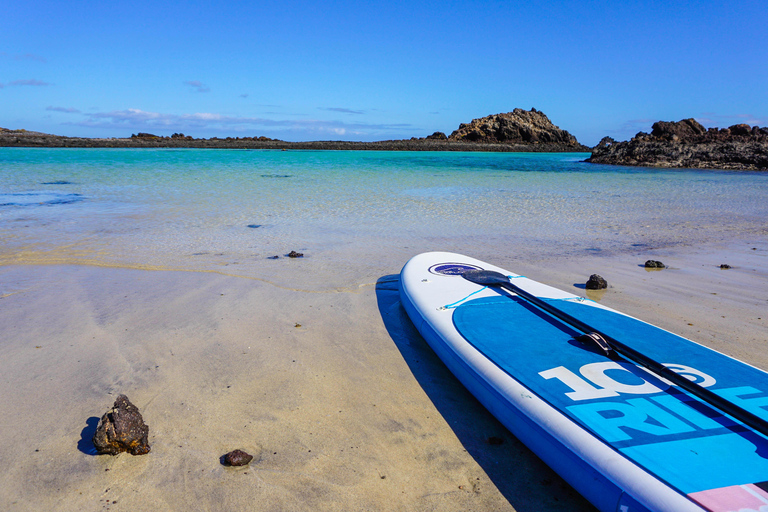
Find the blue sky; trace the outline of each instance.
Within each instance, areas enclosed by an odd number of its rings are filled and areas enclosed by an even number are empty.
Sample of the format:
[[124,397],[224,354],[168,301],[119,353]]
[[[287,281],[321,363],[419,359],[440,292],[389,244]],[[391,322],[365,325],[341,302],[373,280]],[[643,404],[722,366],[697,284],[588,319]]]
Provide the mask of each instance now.
[[462,122],[496,113],[535,107],[587,145],[596,144],[605,134],[624,141],[657,121],[694,117],[708,127],[744,123],[768,126],[768,1],[533,1],[479,2],[470,0],[431,2],[303,1],[135,2],[8,0],[0,7],[0,127],[25,129],[72,136],[120,137],[141,131],[164,135],[180,132],[197,137],[264,136],[286,140],[379,140],[422,137],[439,130],[449,134]]

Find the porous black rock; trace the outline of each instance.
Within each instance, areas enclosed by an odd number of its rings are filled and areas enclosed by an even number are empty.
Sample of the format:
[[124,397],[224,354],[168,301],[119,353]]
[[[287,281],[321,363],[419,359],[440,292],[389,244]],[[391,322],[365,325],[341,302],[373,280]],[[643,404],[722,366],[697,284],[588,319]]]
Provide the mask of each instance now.
[[227,453],[224,457],[224,464],[230,466],[243,466],[249,464],[253,460],[253,456],[242,450],[237,449]]
[[666,264],[665,266],[661,261],[653,260],[648,260],[644,263],[645,268],[666,268]]
[[599,275],[594,274],[589,277],[589,279],[586,284],[586,289],[593,290],[606,289],[608,285],[605,279]]
[[706,128],[694,119],[690,118],[675,122],[659,121],[653,124],[651,133],[639,132],[630,141],[617,142],[608,137],[603,138],[597,146],[592,149],[592,156],[587,161],[593,163],[640,166],[679,168],[700,168],[762,170],[768,169],[768,127],[750,126],[743,123],[724,128]]
[[115,455],[125,451],[135,455],[142,455],[149,452],[148,434],[149,428],[145,423],[137,407],[131,403],[126,395],[121,394],[117,397],[112,408],[101,417],[93,437],[92,442],[98,453]]
[[292,250],[287,256],[290,258],[301,258],[305,255],[302,253],[300,253]]

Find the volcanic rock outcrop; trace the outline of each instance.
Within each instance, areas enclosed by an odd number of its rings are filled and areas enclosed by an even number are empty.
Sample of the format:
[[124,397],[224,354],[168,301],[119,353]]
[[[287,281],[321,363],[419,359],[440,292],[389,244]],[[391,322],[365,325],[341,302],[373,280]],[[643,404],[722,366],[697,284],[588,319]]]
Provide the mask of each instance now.
[[694,119],[685,119],[678,122],[668,122],[660,121],[653,124],[651,134],[640,132],[629,141],[617,142],[609,137],[604,137],[593,150],[588,162],[619,165],[683,168],[739,169],[748,170],[768,170],[768,127],[750,126],[746,124],[738,124],[725,129],[713,128],[706,129]]
[[472,142],[480,142],[526,144],[554,144],[573,147],[575,151],[583,148],[574,136],[554,125],[544,113],[533,108],[529,111],[517,108],[511,112],[492,115],[474,120],[469,123],[463,123],[449,136],[449,140]]

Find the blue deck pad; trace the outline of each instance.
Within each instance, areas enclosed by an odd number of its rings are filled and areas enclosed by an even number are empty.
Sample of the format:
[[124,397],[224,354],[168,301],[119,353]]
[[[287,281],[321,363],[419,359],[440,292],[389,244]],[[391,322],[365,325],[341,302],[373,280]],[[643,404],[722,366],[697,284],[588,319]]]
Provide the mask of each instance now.
[[[612,361],[601,352],[574,340],[579,332],[519,298],[501,295],[468,301],[454,310],[453,320],[458,331],[475,347],[498,366],[532,391],[653,474],[686,494],[705,490],[768,480],[768,440],[681,390],[662,381],[632,363]],[[621,314],[595,307],[591,301],[551,300],[552,305],[589,325],[664,364],[764,419],[768,418],[768,374],[651,325]]]

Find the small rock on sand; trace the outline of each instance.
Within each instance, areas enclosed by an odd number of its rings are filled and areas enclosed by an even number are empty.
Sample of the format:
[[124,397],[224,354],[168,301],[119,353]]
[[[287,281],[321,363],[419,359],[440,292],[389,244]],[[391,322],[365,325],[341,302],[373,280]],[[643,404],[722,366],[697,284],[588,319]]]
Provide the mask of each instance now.
[[227,453],[224,457],[224,461],[225,465],[234,466],[243,466],[248,464],[253,460],[253,456],[241,450],[237,449],[231,452]]
[[593,273],[590,277],[586,284],[586,289],[593,290],[606,289],[608,285],[605,279],[599,275]]
[[122,452],[128,452],[134,455],[142,455],[149,452],[148,433],[149,428],[145,423],[137,407],[130,402],[126,395],[121,394],[115,401],[112,409],[106,412],[99,421],[95,432],[92,441],[98,453],[115,455]]

